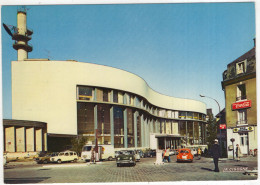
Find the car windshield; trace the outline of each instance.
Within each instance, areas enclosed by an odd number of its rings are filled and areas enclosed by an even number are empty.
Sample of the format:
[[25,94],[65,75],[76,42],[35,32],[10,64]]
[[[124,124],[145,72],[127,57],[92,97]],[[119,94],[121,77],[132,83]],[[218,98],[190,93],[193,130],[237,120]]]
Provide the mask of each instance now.
[[181,150],[180,153],[189,153],[189,151],[187,150]]
[[58,154],[60,155],[58,156],[64,156],[64,153],[62,152]]
[[129,155],[131,154],[134,155],[134,151],[120,151],[120,154]]
[[91,151],[92,147],[93,146],[84,146],[82,150],[83,151]]

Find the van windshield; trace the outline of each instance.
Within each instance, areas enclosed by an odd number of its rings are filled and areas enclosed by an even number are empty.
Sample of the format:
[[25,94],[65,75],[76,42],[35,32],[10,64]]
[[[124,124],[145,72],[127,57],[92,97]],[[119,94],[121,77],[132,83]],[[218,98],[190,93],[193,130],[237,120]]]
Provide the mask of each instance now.
[[82,150],[83,151],[91,151],[92,146],[84,146]]

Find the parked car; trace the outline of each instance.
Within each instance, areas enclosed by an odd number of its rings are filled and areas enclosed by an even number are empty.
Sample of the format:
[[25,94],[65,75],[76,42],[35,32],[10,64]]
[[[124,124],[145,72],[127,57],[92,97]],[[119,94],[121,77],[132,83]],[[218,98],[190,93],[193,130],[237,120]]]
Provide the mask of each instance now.
[[54,156],[50,158],[50,162],[56,163],[69,162],[74,161],[72,162],[77,162],[78,158],[78,156],[76,152],[72,151],[63,151],[65,152],[61,152],[56,156]]
[[175,150],[174,149],[170,149],[169,154],[170,156],[175,155]]
[[[99,160],[107,160],[111,161],[111,160],[116,157],[115,156],[114,146],[110,145],[98,145]],[[91,159],[91,151],[94,150],[95,146],[96,145],[84,145],[82,149],[82,151],[81,156],[83,160],[87,162],[88,161]]]
[[140,156],[139,152],[136,150],[134,150],[135,154],[136,163],[137,162],[139,162],[141,157]]
[[177,162],[186,161],[192,162],[193,160],[193,156],[190,149],[179,149],[179,154],[177,156]]
[[50,158],[56,156],[58,156],[59,153],[57,152],[52,152],[54,153],[50,153],[40,154],[39,157],[35,158],[35,161],[39,164],[43,164],[41,163],[46,164],[50,162]]
[[117,167],[119,167],[124,164],[126,164],[134,166],[136,165],[135,152],[132,150],[124,150],[120,151],[120,153],[116,158]]
[[144,156],[144,152],[141,150],[136,150],[138,151],[141,158],[145,157]]
[[115,151],[115,158],[119,156],[120,155],[120,151]]
[[156,156],[156,150],[148,150],[144,153],[144,157],[152,157]]

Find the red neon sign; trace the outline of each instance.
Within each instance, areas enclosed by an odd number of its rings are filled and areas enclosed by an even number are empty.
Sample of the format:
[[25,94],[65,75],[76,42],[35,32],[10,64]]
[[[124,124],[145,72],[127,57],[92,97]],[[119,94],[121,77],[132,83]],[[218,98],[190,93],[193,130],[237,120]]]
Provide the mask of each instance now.
[[219,127],[221,129],[226,129],[226,124],[220,124]]
[[248,101],[237,102],[232,104],[232,110],[242,109],[246,108],[250,108],[252,103],[251,100],[246,100]]

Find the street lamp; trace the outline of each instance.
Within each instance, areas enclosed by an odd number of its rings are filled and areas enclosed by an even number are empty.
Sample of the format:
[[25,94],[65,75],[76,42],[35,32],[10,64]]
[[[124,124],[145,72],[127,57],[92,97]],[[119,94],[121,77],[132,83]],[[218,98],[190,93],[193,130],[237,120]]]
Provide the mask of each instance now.
[[[217,104],[219,109],[219,114],[220,112],[220,106],[217,100],[213,98],[203,95],[200,94],[200,97],[206,97],[214,100]],[[220,149],[221,154],[222,152],[222,147],[221,136],[222,138],[221,132],[221,128],[220,131],[220,146],[221,144]]]
[[213,98],[203,95],[200,94],[200,97],[206,97],[212,99],[217,103],[219,108],[219,113],[220,111],[220,106],[217,100]]

